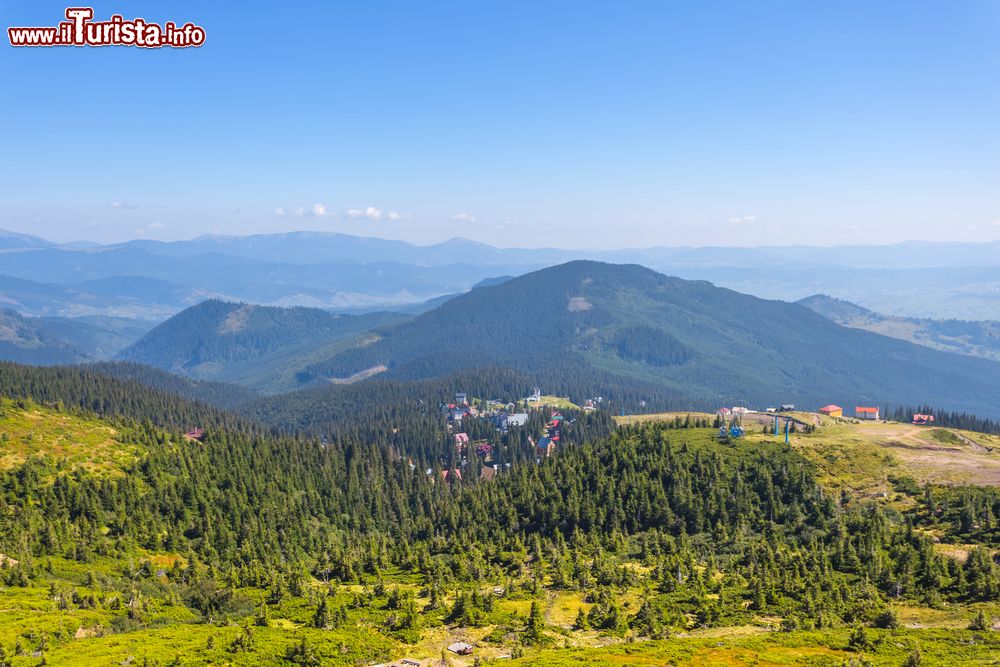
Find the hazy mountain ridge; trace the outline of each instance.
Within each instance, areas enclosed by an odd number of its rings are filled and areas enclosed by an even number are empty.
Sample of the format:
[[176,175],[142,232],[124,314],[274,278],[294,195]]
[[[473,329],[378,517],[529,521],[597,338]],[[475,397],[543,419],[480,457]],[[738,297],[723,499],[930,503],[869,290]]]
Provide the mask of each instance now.
[[880,314],[849,302],[824,295],[813,295],[797,302],[843,326],[861,329],[936,349],[1000,361],[1000,322],[992,321],[936,320],[920,318],[908,318]]
[[136,340],[148,330],[148,326],[143,322],[119,318],[93,317],[76,319],[51,317],[45,318],[35,318],[25,317],[14,311],[8,309],[0,311],[0,359],[20,363],[45,366],[52,365],[69,364],[108,359]]
[[77,363],[88,359],[88,355],[67,341],[56,335],[42,322],[24,317],[11,310],[2,310],[0,314],[0,358],[20,363],[36,365],[53,365]]
[[[209,297],[268,305],[298,305],[355,312],[395,308],[418,313],[426,301],[466,291],[480,280],[501,274],[516,275],[577,259],[639,264],[688,279],[700,279],[761,297],[794,300],[824,292],[882,312],[909,317],[1000,319],[1000,243],[934,243],[908,242],[884,246],[657,247],[610,250],[584,250],[500,248],[462,238],[426,245],[328,232],[291,232],[240,237],[207,236],[176,242],[138,240],[111,245],[59,244],[11,233],[10,249],[0,243],[0,293],[10,306],[29,315],[64,315],[103,314],[161,320]],[[46,285],[45,289],[28,283],[16,284],[4,275]]]
[[168,245],[122,245],[83,250],[49,247],[0,254],[0,283],[4,283],[3,298],[10,306],[31,315],[58,315],[107,314],[162,319],[207,298],[238,300],[267,305],[300,305],[337,310],[419,303],[442,295],[460,293],[481,280],[509,271],[520,272],[540,265],[494,268],[488,265],[466,263],[460,253],[444,258],[448,263],[425,265],[409,264],[378,258],[365,262],[343,258],[314,263],[277,262],[216,253],[163,255],[146,249],[169,250]]

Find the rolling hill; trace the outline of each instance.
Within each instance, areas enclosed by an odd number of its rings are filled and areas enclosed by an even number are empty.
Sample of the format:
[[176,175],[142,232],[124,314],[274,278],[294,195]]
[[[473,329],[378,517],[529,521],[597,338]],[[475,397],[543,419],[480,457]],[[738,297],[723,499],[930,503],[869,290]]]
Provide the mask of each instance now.
[[1000,322],[985,320],[978,321],[944,320],[905,317],[881,314],[844,300],[819,294],[802,299],[798,303],[843,326],[861,329],[936,349],[1000,361]]
[[478,366],[502,366],[527,371],[543,386],[558,385],[570,392],[586,378],[598,375],[620,386],[639,383],[651,389],[650,401],[659,400],[656,391],[685,395],[691,405],[709,406],[744,401],[759,405],[793,401],[802,405],[886,403],[932,404],[994,416],[1000,415],[1000,364],[932,350],[864,331],[842,327],[800,305],[760,299],[710,285],[669,277],[639,266],[577,261],[527,274],[498,285],[471,290],[408,322],[378,330],[379,341],[340,352],[327,361],[311,366],[307,371],[315,382],[329,381],[384,366],[386,378],[423,379]]
[[144,321],[100,316],[76,318],[50,317],[26,317],[12,310],[1,310],[0,315],[0,360],[35,365],[57,365],[109,359],[122,349],[139,339],[152,325]]
[[42,321],[24,317],[12,310],[2,310],[0,314],[0,359],[20,363],[35,365],[51,365],[75,363],[89,359],[88,355],[80,349],[60,336]]
[[301,307],[283,308],[209,300],[185,310],[154,328],[145,336],[119,354],[118,360],[132,361],[198,379],[238,383],[266,391],[278,391],[297,388],[296,374],[307,366],[335,354],[340,346],[359,341],[361,336],[373,328],[406,320],[406,315],[383,313],[360,315],[337,315],[321,310]]

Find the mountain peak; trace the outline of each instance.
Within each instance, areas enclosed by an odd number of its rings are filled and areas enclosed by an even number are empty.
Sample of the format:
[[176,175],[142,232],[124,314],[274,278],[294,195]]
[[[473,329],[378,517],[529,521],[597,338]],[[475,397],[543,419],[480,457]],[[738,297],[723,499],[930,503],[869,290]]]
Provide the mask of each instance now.
[[[845,328],[800,305],[756,298],[703,282],[672,278],[638,265],[579,260],[532,272],[502,283],[462,294],[406,323],[381,329],[375,342],[345,350],[308,369],[314,381],[349,376],[375,366],[386,366],[389,377],[423,379],[483,366],[510,367],[531,374],[542,385],[564,388],[588,386],[597,395],[648,400],[649,404],[709,407],[741,399],[764,405],[786,402],[806,404],[922,403],[950,398],[949,409],[973,409],[985,414],[1000,415],[1000,399],[982,397],[1000,395],[1000,364],[936,351],[864,331]],[[942,389],[933,397],[926,395],[929,377]]]

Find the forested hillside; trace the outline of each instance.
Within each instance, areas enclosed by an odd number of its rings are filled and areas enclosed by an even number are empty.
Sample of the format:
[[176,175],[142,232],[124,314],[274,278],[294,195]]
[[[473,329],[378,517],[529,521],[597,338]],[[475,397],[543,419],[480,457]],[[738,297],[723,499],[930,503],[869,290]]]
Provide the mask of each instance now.
[[841,327],[804,307],[783,302],[762,300],[703,283],[671,278],[639,266],[574,261],[463,294],[412,321],[378,330],[378,341],[340,352],[330,360],[311,366],[307,372],[318,382],[347,377],[367,369],[386,367],[385,376],[408,379],[437,377],[474,366],[494,365],[522,370],[541,386],[555,385],[579,400],[589,396],[596,378],[604,379],[607,393],[620,386],[640,387],[651,405],[674,402],[670,397],[683,396],[691,407],[748,401],[760,405],[788,402],[817,406],[835,402],[846,405],[886,402],[918,404],[932,401],[946,409],[963,409],[989,416],[1000,416],[1000,374],[1000,363],[947,354],[858,330]]
[[141,321],[122,318],[95,316],[75,318],[53,317],[26,317],[12,310],[2,310],[0,314],[0,360],[43,366],[76,363],[108,359],[140,338],[152,325]]
[[401,321],[406,316],[384,313],[354,316],[332,314],[323,310],[307,308],[278,308],[209,300],[187,309],[159,325],[137,342],[119,354],[118,359],[141,363],[199,379],[229,381],[272,390],[296,388],[295,373],[317,358],[333,354],[341,341],[356,338],[376,327]]
[[175,377],[158,370],[132,364],[112,363],[44,368],[36,368],[0,361],[0,396],[17,399],[29,399],[52,406],[93,412],[106,417],[121,417],[133,420],[147,420],[161,427],[184,430],[191,427],[232,425],[240,430],[250,429],[253,422],[239,417],[230,409],[252,399],[255,395],[239,387],[196,382]]
[[73,363],[85,360],[89,357],[80,349],[59,335],[42,321],[23,317],[12,310],[2,310],[0,314],[0,359],[35,365],[52,365]]
[[[276,436],[237,419],[214,418],[201,441],[186,438],[170,424],[213,419],[208,409],[180,401],[171,409],[142,385],[85,372],[0,366],[0,393],[16,397],[0,405],[0,426],[32,455],[4,459],[0,471],[0,543],[3,608],[16,610],[0,631],[0,654],[20,665],[35,661],[149,662],[339,664],[371,663],[410,653],[435,656],[452,637],[471,639],[483,655],[541,656],[546,647],[654,639],[705,629],[770,624],[832,659],[866,658],[896,665],[909,653],[983,660],[1000,646],[987,629],[1000,601],[1000,569],[992,553],[1000,500],[995,490],[899,489],[915,509],[904,516],[888,504],[837,497],[820,486],[812,463],[780,442],[720,443],[708,422],[690,418],[614,431],[607,413],[568,413],[557,455],[537,460],[526,437],[549,413],[538,410],[527,425],[500,436],[467,415],[460,427],[496,443],[500,473],[480,478],[478,454],[457,452],[441,411],[361,411],[332,437]],[[958,610],[963,628],[940,632],[900,630],[900,615],[928,605]],[[73,466],[64,459],[84,430],[103,433],[100,471],[87,472],[86,447],[76,446]],[[685,644],[676,639],[647,648],[663,660]],[[961,544],[966,559],[944,556],[934,541]],[[518,378],[497,376],[491,390],[517,389]],[[108,459],[105,451],[131,452]]]

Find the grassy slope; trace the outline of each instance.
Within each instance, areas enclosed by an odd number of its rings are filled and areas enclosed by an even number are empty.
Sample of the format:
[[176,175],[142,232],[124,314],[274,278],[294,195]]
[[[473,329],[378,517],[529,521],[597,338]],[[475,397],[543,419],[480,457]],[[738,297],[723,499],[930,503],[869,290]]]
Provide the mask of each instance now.
[[[766,665],[816,665],[839,666],[858,654],[847,649],[849,629],[788,633],[731,631],[634,644],[616,645],[598,648],[561,650],[551,649],[514,661],[512,665],[689,665],[693,666]],[[1000,647],[1000,639],[995,632],[976,638],[969,631],[933,630],[902,630],[898,631],[873,631],[873,635],[882,638],[881,646],[862,655],[875,665],[901,665],[915,647],[919,648],[924,665],[993,665]]]
[[851,423],[846,420],[825,424],[811,434],[796,434],[792,439],[792,445],[817,464],[821,470],[820,481],[831,488],[846,488],[856,493],[872,496],[892,491],[891,477],[909,476],[920,484],[968,484],[1000,486],[1000,437],[974,433],[957,429],[929,428],[896,423]]
[[[818,466],[820,483],[832,490],[846,490],[864,497],[881,498],[883,493],[892,494],[894,487],[890,478],[910,477],[919,484],[964,484],[1000,486],[1000,437],[951,428],[929,428],[894,422],[860,422],[856,420],[830,418],[811,413],[796,412],[792,415],[804,422],[818,425],[813,433],[793,433],[789,441],[794,448]],[[759,412],[743,418],[747,434],[744,442],[751,446],[766,442],[784,441],[783,431],[777,438],[771,434],[773,416]],[[615,418],[619,424],[672,420],[688,416],[714,419],[714,415],[702,413],[673,412],[643,415],[630,415]],[[769,431],[766,435],[761,432],[766,425]]]
[[[318,630],[308,625],[313,607],[301,599],[291,599],[272,607],[269,627],[252,627],[252,651],[234,654],[229,647],[242,630],[237,619],[219,619],[215,624],[203,623],[184,606],[153,602],[143,612],[145,627],[132,630],[123,620],[123,611],[60,609],[44,585],[27,588],[9,588],[0,593],[0,643],[10,651],[18,641],[27,654],[14,658],[15,667],[39,664],[33,653],[44,635],[47,642],[46,658],[49,665],[130,664],[168,664],[179,656],[184,665],[238,665],[283,664],[284,651],[304,637],[326,664],[345,665],[371,664],[394,658],[409,657],[427,661],[440,657],[442,648],[455,640],[469,641],[477,646],[474,657],[449,656],[451,665],[472,665],[475,657],[497,659],[519,648],[513,637],[496,643],[487,637],[496,628],[521,629],[531,601],[517,597],[498,601],[489,625],[479,628],[460,628],[442,624],[439,618],[426,623],[416,643],[407,644],[373,630],[384,614],[369,611],[351,612],[348,624],[342,629]],[[752,625],[687,631],[664,641],[626,643],[595,631],[577,632],[568,630],[577,609],[590,607],[576,591],[549,592],[545,601],[548,646],[523,648],[524,656],[509,665],[574,665],[584,663],[600,665],[839,665],[856,654],[847,648],[851,628],[789,633],[776,632],[776,619],[757,619]],[[1000,643],[1000,633],[974,633],[964,628],[978,607],[996,617],[1000,612],[999,604],[936,611],[918,607],[897,607],[904,628],[896,631],[868,631],[876,646],[863,654],[876,665],[900,665],[913,647],[919,647],[927,664],[993,665]],[[119,574],[121,563],[104,559],[86,565],[55,558],[46,561],[52,572],[44,578],[63,590],[75,590],[85,595],[106,590],[101,583],[90,589],[84,583],[87,571],[95,572],[99,582]],[[361,586],[344,586],[331,603],[345,605]],[[394,587],[417,590],[406,576],[385,578]],[[256,604],[267,595],[263,590],[243,589],[238,592]],[[622,599],[638,599],[638,590]]]
[[98,420],[54,411],[27,402],[17,403],[3,398],[0,402],[0,469],[10,469],[20,464],[30,457],[44,457],[67,470],[81,469],[97,474],[120,474],[122,468],[136,459],[141,453],[138,447],[131,445],[113,428]]

